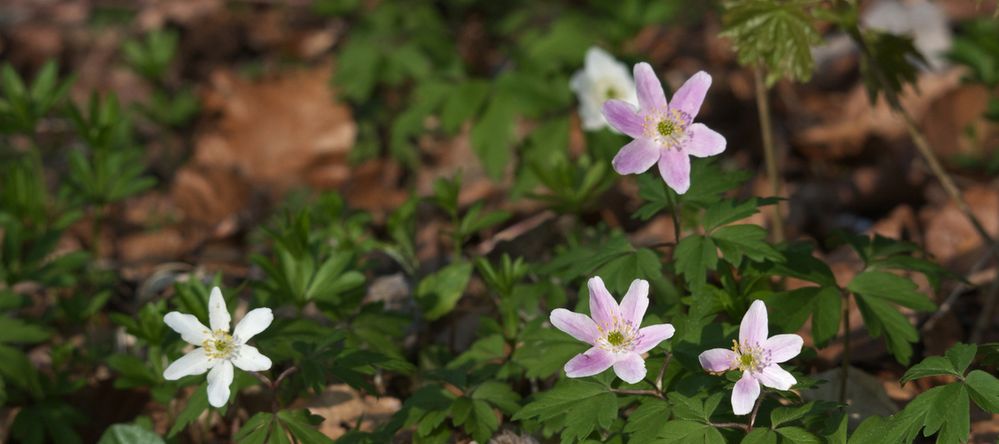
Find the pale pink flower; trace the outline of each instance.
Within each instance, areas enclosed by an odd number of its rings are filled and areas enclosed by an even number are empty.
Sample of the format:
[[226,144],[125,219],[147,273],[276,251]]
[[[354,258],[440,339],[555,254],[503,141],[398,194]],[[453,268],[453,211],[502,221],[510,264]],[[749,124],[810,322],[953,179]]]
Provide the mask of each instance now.
[[751,305],[741,322],[738,342],[734,342],[733,350],[720,348],[708,350],[700,354],[699,361],[704,369],[713,373],[721,373],[732,370],[739,370],[743,372],[741,377],[735,385],[731,398],[733,412],[737,415],[744,415],[750,413],[760,393],[760,384],[780,390],[787,390],[797,382],[793,376],[778,365],[795,357],[800,353],[803,342],[802,338],[795,334],[784,334],[768,337],[768,317],[764,301],[756,300]]
[[637,112],[631,104],[620,100],[607,100],[602,107],[603,115],[612,127],[634,139],[620,150],[611,163],[618,174],[636,174],[643,173],[658,162],[660,173],[667,185],[680,194],[686,193],[690,185],[690,156],[705,157],[716,155],[726,150],[726,138],[701,123],[693,123],[711,83],[711,76],[703,71],[697,73],[681,86],[668,104],[661,84],[649,63],[640,63],[633,66],[639,106]]
[[671,324],[660,324],[639,328],[649,304],[649,283],[644,280],[634,280],[619,306],[599,277],[593,277],[588,282],[591,317],[560,308],[553,311],[549,317],[553,326],[579,340],[592,345],[587,351],[576,356],[566,363],[564,369],[568,377],[575,378],[596,375],[613,366],[615,374],[624,381],[632,384],[641,381],[646,375],[645,363],[642,355],[673,335],[675,330]]

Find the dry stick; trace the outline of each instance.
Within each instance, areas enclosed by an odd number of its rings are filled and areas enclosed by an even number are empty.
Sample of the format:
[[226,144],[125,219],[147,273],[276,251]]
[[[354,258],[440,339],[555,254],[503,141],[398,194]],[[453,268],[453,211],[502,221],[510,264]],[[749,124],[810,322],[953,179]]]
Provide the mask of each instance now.
[[[958,282],[948,296],[940,306],[939,310],[933,313],[923,324],[920,330],[925,333],[930,331],[943,316],[950,312],[958,296],[970,286],[962,282]],[[989,261],[991,257],[991,253],[986,253],[975,263],[968,273],[969,276],[973,275],[982,269]]]
[[730,428],[739,429],[749,432],[748,428],[746,424],[730,422],[723,423],[709,423],[713,426],[717,428]]
[[969,343],[980,343],[983,334],[990,322],[996,307],[997,297],[999,294],[999,276],[993,279],[989,292],[986,296],[986,299],[973,331],[969,338]]
[[[767,173],[771,188],[771,195],[776,196],[780,194],[780,180],[778,172],[769,105],[763,70],[758,63],[754,68],[756,102],[757,106]],[[773,237],[776,243],[784,242],[784,231],[779,208],[779,202],[771,207],[771,218],[773,226]]]
[[663,394],[656,390],[646,389],[624,389],[610,388],[611,392],[624,395],[647,395],[654,396],[661,399],[664,399]]
[[[976,231],[983,240],[995,258],[999,260],[999,246],[972,211],[955,184],[952,178],[942,166],[925,137],[921,134],[912,118],[902,106],[897,94],[891,87],[884,74],[878,67],[876,63],[871,63],[872,71],[881,85],[886,99],[893,111],[902,117],[909,135],[917,149],[941,184],[945,191],[971,223]],[[857,27],[846,30],[867,60],[874,60],[873,56]],[[991,310],[982,310],[976,323],[975,329],[970,337],[981,337],[981,332],[990,322]],[[996,299],[999,295],[999,288],[994,284],[994,290],[987,294],[983,308],[994,308],[996,304]],[[837,4],[843,4],[843,0],[838,0]]]
[[655,386],[657,391],[661,393],[663,392],[662,387],[663,380],[666,370],[670,363],[671,359],[671,353],[667,351],[664,361],[663,365],[659,371],[655,381]]

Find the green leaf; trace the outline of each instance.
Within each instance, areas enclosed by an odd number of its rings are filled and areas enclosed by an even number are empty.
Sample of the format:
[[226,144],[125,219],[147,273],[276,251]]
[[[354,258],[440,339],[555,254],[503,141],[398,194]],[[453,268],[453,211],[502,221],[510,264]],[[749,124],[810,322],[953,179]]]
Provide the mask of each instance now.
[[[305,443],[326,444],[332,444],[333,440],[318,431],[310,421],[313,416],[308,410],[291,411],[287,410],[282,410],[277,413],[278,418],[287,428],[290,433],[301,442]],[[322,420],[320,416],[319,421]]]
[[604,386],[598,383],[580,380],[564,380],[548,391],[539,393],[537,397],[514,415],[513,420],[524,420],[531,419],[543,422],[560,418],[564,420],[561,436],[564,441],[577,441],[586,438],[596,429],[608,429],[617,417],[618,406],[617,397]]
[[20,343],[31,344],[41,342],[47,339],[51,335],[50,331],[45,328],[16,319],[4,316],[0,316],[0,343]]
[[443,129],[449,133],[454,133],[460,128],[461,124],[478,114],[479,110],[483,105],[491,90],[490,83],[483,80],[470,80],[461,84],[451,92],[445,101],[441,113],[441,121]]
[[752,198],[742,202],[738,202],[734,200],[725,199],[709,206],[706,210],[702,219],[702,223],[706,232],[710,232],[716,228],[734,222],[747,218],[759,212],[759,207],[763,206],[776,204],[780,200],[775,198]]
[[969,344],[957,343],[947,350],[946,355],[947,359],[951,362],[959,375],[963,375],[975,357],[978,347],[974,344]]
[[742,439],[741,444],[777,444],[778,440],[778,435],[772,430],[765,428],[755,428]]
[[942,375],[951,375],[959,377],[964,376],[954,368],[953,363],[944,357],[936,356],[932,356],[926,358],[921,362],[909,368],[900,380],[901,383],[904,384],[912,380],[931,376]]
[[943,386],[936,400],[931,406],[926,415],[924,425],[924,436],[929,436],[939,432],[937,442],[944,443],[961,443],[966,442],[970,433],[969,396],[964,384],[954,383]]
[[703,443],[707,444],[720,443],[725,443],[725,439],[717,429],[709,424],[702,422],[687,420],[672,420],[664,424],[655,443]]
[[746,225],[731,225],[720,228],[710,235],[723,254],[727,262],[737,267],[742,263],[742,258],[746,257],[757,262],[769,261],[774,262],[784,262],[783,256],[766,241],[767,233],[761,226],[745,224]]
[[585,351],[590,346],[554,328],[541,328],[539,323],[525,327],[519,339],[523,344],[514,351],[512,359],[517,364],[526,369],[526,376],[530,378],[547,378],[561,370],[566,362],[574,356]]
[[849,290],[869,298],[878,298],[920,311],[932,311],[936,309],[936,305],[925,295],[918,291],[918,287],[913,281],[891,273],[879,271],[864,271],[856,276],[847,286]]
[[481,118],[473,126],[471,132],[471,140],[472,148],[478,156],[484,168],[491,178],[499,180],[510,161],[513,150],[514,122],[515,113],[513,104],[510,98],[502,95],[498,96],[494,95]]
[[726,2],[723,18],[724,30],[721,35],[730,39],[738,55],[739,62],[744,65],[751,66],[761,62],[767,67],[767,83],[772,86],[780,77],[804,81],[811,77],[814,66],[810,48],[820,41],[820,36],[806,10],[810,3],[804,0],[779,1],[775,0],[743,0]]
[[674,259],[678,273],[683,274],[690,290],[695,293],[707,283],[707,271],[716,269],[717,263],[717,254],[716,247],[711,238],[698,235],[693,235],[682,238],[674,251]]
[[629,436],[629,442],[651,442],[656,436],[660,435],[661,431],[666,426],[664,419],[669,417],[669,404],[659,399],[642,402],[628,417],[624,430]]
[[512,389],[508,384],[497,381],[487,381],[478,386],[472,393],[472,399],[486,401],[508,414],[513,414],[520,409],[520,395]]
[[966,376],[965,383],[971,397],[979,407],[988,412],[994,414],[999,413],[999,380],[995,376],[981,370],[974,370]]
[[140,426],[132,424],[114,424],[105,431],[99,439],[98,444],[163,444],[165,441],[158,435]]
[[[273,415],[268,412],[259,412],[244,423],[234,437],[234,441],[240,444],[267,444],[269,435],[273,424]],[[279,427],[275,434],[280,436],[283,432]],[[280,438],[270,440],[272,442],[279,441]]]
[[0,345],[0,375],[9,383],[19,387],[27,391],[34,397],[42,397],[42,389],[37,370],[24,353],[14,348]]
[[801,444],[809,444],[813,443],[817,444],[821,444],[823,441],[818,437],[806,430],[800,427],[795,427],[785,427],[777,428],[776,432],[784,438],[792,443]]
[[415,292],[415,297],[423,310],[425,317],[429,320],[435,320],[449,313],[454,307],[463,294],[470,278],[473,267],[470,262],[460,262],[449,265],[435,273],[422,278]]
[[208,408],[207,382],[196,387],[184,408],[177,416],[173,425],[167,433],[167,438],[172,438],[187,427],[187,425],[194,421]]
[[858,308],[871,335],[877,337],[884,335],[887,341],[888,348],[892,355],[902,364],[907,364],[912,354],[912,344],[919,340],[919,335],[915,328],[910,324],[908,319],[887,302],[875,297],[868,297],[857,293],[856,298]]

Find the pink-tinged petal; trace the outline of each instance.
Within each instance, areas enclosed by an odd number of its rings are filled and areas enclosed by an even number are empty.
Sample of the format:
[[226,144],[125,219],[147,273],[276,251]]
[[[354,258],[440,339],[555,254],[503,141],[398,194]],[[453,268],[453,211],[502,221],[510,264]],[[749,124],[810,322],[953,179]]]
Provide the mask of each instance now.
[[577,355],[565,364],[564,369],[567,377],[574,378],[592,376],[600,373],[611,367],[615,363],[615,358],[613,354],[597,347],[594,347],[581,354]]
[[645,378],[647,371],[645,366],[645,362],[638,353],[628,353],[620,357],[613,365],[614,371],[617,376],[624,381],[630,384],[634,384],[639,382]]
[[596,322],[597,326],[601,326],[606,329],[614,325],[615,319],[620,319],[620,311],[617,303],[606,288],[603,281],[600,277],[593,277],[588,281],[590,310],[592,319]]
[[663,150],[653,141],[644,137],[640,137],[635,139],[621,148],[612,161],[612,165],[615,171],[622,175],[643,173],[653,166],[659,160]]
[[683,148],[685,152],[696,157],[707,157],[716,155],[724,152],[726,145],[726,139],[720,134],[700,123],[694,123],[687,129],[690,133],[690,139]]
[[182,313],[174,311],[166,314],[163,321],[172,329],[181,335],[183,340],[193,345],[200,346],[206,341],[211,338],[211,331],[200,322],[194,315]]
[[797,356],[801,351],[803,340],[799,335],[793,334],[783,334],[773,336],[766,340],[763,346],[765,350],[769,351],[771,355],[771,362],[776,363],[783,363]]
[[213,331],[223,331],[228,333],[230,328],[231,316],[226,306],[223,296],[219,287],[213,287],[211,291],[208,306],[210,325]]
[[649,63],[639,63],[634,66],[634,75],[639,105],[642,111],[659,110],[665,110],[667,106],[667,101],[660,81]]
[[689,115],[691,120],[698,114],[712,80],[711,76],[704,71],[700,71],[685,82],[675,93],[672,98],[670,105],[672,109],[678,109]]
[[233,364],[227,360],[223,360],[213,367],[209,372],[207,378],[207,389],[209,404],[219,409],[226,404],[230,396],[230,387],[234,378],[234,371]]
[[765,304],[762,300],[756,300],[752,304],[742,320],[740,325],[739,340],[740,344],[756,347],[764,344],[767,339],[768,331],[768,317]]
[[550,318],[550,322],[558,329],[570,335],[576,339],[587,343],[593,345],[596,341],[600,334],[598,330],[597,326],[591,318],[583,314],[575,313],[565,309],[560,308],[552,311]]
[[640,329],[638,338],[634,345],[633,351],[637,353],[644,353],[659,345],[661,342],[670,338],[674,335],[675,329],[672,325],[668,324],[661,324],[648,326]]
[[772,364],[755,375],[759,382],[768,387],[780,390],[788,390],[798,381],[788,372],[776,364]]
[[706,371],[714,373],[721,373],[733,369],[733,365],[738,357],[738,356],[733,350],[721,348],[716,348],[702,352],[699,356],[699,362]]
[[643,134],[644,124],[643,118],[636,112],[633,105],[622,100],[616,99],[610,99],[603,104],[602,111],[603,115],[611,126],[622,133],[637,139]]
[[690,183],[690,170],[691,166],[689,157],[687,153],[679,150],[672,149],[662,151],[659,161],[659,169],[662,176],[667,185],[679,194],[683,194],[689,189]]
[[760,389],[759,382],[748,371],[743,373],[742,377],[735,384],[731,398],[732,407],[734,415],[745,415],[750,413],[760,393]]
[[636,327],[640,326],[649,304],[649,300],[648,296],[649,290],[649,284],[647,280],[635,279],[630,286],[620,305],[620,309],[623,320],[631,323]]

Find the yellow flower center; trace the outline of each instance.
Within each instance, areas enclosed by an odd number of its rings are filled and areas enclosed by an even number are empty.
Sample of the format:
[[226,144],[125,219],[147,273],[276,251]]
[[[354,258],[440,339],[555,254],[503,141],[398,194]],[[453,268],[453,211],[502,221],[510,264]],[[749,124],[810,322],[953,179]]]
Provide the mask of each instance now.
[[657,125],[657,130],[660,135],[664,137],[669,137],[673,135],[677,130],[677,126],[675,122],[671,120],[661,120]]
[[607,336],[607,342],[615,347],[620,346],[626,341],[625,335],[619,331],[611,331]]
[[619,97],[621,97],[616,89],[612,87],[608,87],[605,92],[605,95],[606,99],[615,99]]
[[770,364],[770,352],[766,351],[761,347],[751,344],[740,344],[734,340],[732,349],[736,354],[735,362],[732,365],[742,371],[746,371],[757,372],[761,371]]
[[665,108],[655,110],[651,110],[644,115],[643,132],[644,135],[665,149],[681,149],[690,137],[690,133],[688,129],[692,122],[690,116],[680,110]]
[[239,346],[228,332],[217,330],[212,333],[212,337],[204,341],[202,345],[204,347],[207,357],[215,359],[228,359],[238,350]]

